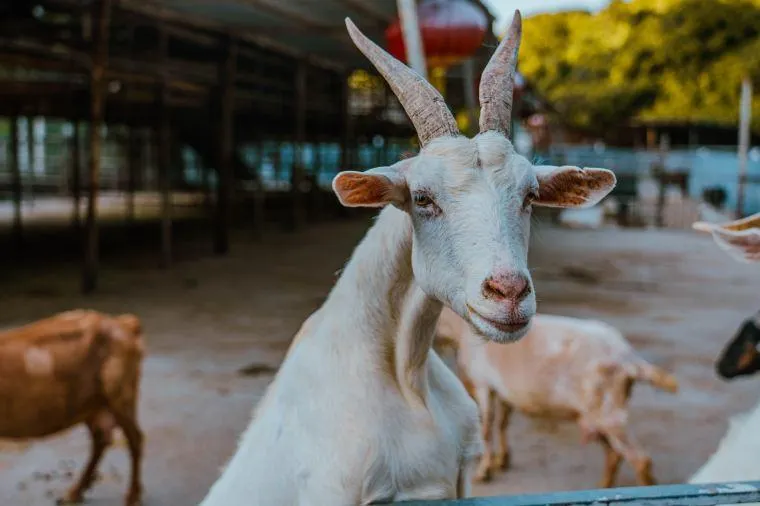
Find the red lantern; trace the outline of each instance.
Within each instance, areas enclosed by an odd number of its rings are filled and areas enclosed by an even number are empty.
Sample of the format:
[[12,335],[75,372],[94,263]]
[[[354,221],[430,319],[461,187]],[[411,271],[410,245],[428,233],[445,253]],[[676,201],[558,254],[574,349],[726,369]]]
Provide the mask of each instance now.
[[[426,60],[429,67],[446,67],[456,64],[473,55],[482,43],[488,28],[488,20],[483,10],[468,0],[424,0],[417,6],[417,13]],[[389,52],[400,61],[407,61],[400,20],[396,19],[385,31]]]

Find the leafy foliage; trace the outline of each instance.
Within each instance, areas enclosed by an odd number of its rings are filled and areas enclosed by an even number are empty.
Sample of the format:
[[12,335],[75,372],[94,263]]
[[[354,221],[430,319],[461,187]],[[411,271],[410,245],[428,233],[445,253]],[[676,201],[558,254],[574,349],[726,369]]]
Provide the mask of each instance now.
[[632,118],[705,121],[733,124],[737,123],[741,80],[749,75],[754,86],[752,129],[760,134],[760,0],[612,0],[608,7],[595,14],[577,11],[539,15],[526,19],[519,63],[521,72],[534,84],[539,92],[558,109],[567,124],[601,133]]

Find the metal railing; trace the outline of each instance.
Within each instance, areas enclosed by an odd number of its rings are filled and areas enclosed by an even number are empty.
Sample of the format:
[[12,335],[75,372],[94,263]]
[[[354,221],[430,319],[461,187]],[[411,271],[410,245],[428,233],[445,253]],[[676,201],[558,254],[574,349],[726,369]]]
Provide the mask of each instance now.
[[760,481],[748,481],[710,484],[683,484],[591,490],[497,497],[477,497],[455,500],[433,501],[411,501],[394,503],[405,506],[567,506],[636,505],[659,506],[711,506],[760,502]]

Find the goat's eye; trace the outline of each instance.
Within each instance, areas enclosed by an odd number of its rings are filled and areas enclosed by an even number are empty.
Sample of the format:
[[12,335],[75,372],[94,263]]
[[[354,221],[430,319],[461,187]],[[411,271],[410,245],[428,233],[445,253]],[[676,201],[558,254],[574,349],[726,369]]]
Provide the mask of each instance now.
[[429,195],[422,193],[417,193],[413,195],[414,204],[419,207],[426,208],[435,204],[432,199]]
[[537,199],[538,196],[536,191],[534,190],[530,190],[526,195],[523,202],[523,206],[522,206],[524,210],[528,210],[533,202]]

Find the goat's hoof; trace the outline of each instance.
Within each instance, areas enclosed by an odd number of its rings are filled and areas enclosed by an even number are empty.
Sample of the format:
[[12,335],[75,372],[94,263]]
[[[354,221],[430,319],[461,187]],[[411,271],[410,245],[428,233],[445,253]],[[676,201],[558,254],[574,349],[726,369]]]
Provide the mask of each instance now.
[[496,458],[495,465],[495,469],[504,471],[508,470],[511,466],[511,459],[510,454],[504,454]]
[[142,506],[143,502],[142,503],[142,498],[139,494],[135,496],[129,496],[127,497],[125,502],[125,506]]
[[61,506],[80,504],[84,502],[83,495],[79,492],[73,491],[69,491],[64,495],[56,499],[56,505]]
[[486,468],[482,470],[478,470],[473,477],[474,481],[483,483],[491,481],[492,475],[491,470]]

